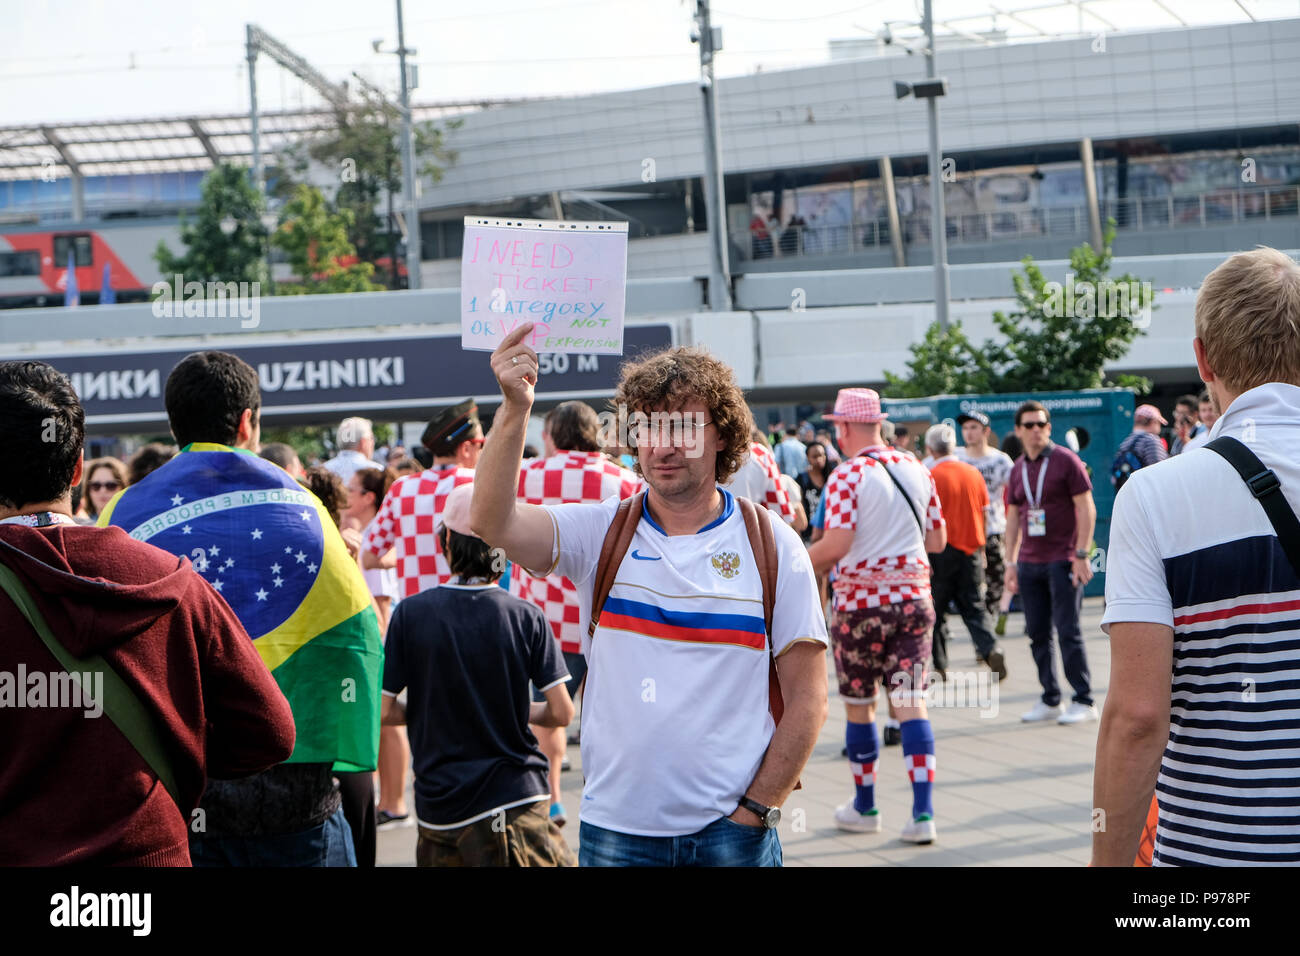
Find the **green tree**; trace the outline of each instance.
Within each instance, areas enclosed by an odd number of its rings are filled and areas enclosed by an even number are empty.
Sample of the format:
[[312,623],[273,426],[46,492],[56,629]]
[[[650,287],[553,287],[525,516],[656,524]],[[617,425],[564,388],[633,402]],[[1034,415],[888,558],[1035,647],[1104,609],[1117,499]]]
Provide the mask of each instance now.
[[997,376],[983,350],[970,342],[960,322],[951,324],[945,332],[935,321],[927,329],[924,339],[910,347],[913,358],[907,363],[910,374],[902,377],[886,370],[887,387],[884,391],[887,396],[913,398],[939,394],[983,393],[993,391]]
[[1107,379],[1104,367],[1123,357],[1149,320],[1154,305],[1151,285],[1128,273],[1111,279],[1109,272],[1113,257],[1114,220],[1108,220],[1101,252],[1084,243],[1070,251],[1070,274],[1065,285],[1047,281],[1031,255],[1022,260],[1023,273],[1011,276],[1018,307],[1007,313],[995,311],[992,318],[1004,341],[985,340],[980,346],[971,343],[958,322],[944,332],[934,322],[921,342],[912,344],[907,377],[886,372],[888,396],[915,397],[941,393],[1051,391],[1122,385],[1143,393],[1150,391],[1150,380],[1126,374]]
[[354,261],[345,265],[342,261],[354,259],[357,253],[346,235],[351,216],[350,211],[330,212],[319,189],[299,184],[281,214],[282,221],[272,239],[273,244],[284,251],[298,283],[278,283],[278,294],[342,293],[380,290],[384,287],[369,281],[374,269],[371,263]]
[[[199,206],[193,221],[181,218],[181,240],[187,249],[178,256],[161,239],[155,250],[154,257],[166,281],[174,285],[174,275],[181,274],[184,282],[267,282],[268,273],[265,256],[267,232],[261,221],[264,205],[262,198],[251,184],[247,169],[221,163],[214,167],[205,177],[201,185]],[[178,299],[184,290],[173,288],[172,295]],[[233,229],[228,233],[222,227],[223,223]]]
[[[261,430],[261,445],[278,442],[287,444],[294,448],[305,468],[311,456],[316,456],[322,461],[327,460],[338,453],[337,426],[264,426]],[[376,448],[392,444],[395,434],[395,427],[388,423],[374,422],[373,427]]]
[[312,455],[324,460],[329,459],[327,438],[333,434],[333,429],[323,426],[271,426],[263,425],[260,435],[260,443],[264,446],[274,443],[282,443],[290,445],[297,453],[305,469]]
[[[398,285],[395,272],[397,234],[386,227],[387,209],[393,195],[402,189],[402,159],[400,151],[400,114],[397,107],[372,90],[363,90],[364,100],[347,113],[338,113],[335,127],[285,149],[281,195],[286,195],[295,185],[304,182],[313,161],[336,173],[338,186],[331,198],[334,210],[352,212],[347,234],[360,260],[377,266],[380,259],[387,257],[390,265],[379,273],[392,288]],[[431,122],[413,124],[418,174],[436,183],[441,181],[445,167],[457,161],[457,154],[447,146],[446,135],[461,126],[461,120],[451,120],[441,125]]]

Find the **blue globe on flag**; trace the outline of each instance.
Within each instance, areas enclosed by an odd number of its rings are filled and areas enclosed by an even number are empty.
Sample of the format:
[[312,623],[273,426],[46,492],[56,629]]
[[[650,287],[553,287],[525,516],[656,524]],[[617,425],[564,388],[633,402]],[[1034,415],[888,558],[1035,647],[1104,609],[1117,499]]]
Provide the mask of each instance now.
[[216,444],[192,443],[166,464],[119,494],[101,513],[99,524],[117,526],[133,537],[185,559],[232,608],[288,700],[294,713],[297,738],[291,762],[331,762],[337,771],[373,770],[377,757],[382,649],[369,589],[320,501],[279,467],[247,451]]

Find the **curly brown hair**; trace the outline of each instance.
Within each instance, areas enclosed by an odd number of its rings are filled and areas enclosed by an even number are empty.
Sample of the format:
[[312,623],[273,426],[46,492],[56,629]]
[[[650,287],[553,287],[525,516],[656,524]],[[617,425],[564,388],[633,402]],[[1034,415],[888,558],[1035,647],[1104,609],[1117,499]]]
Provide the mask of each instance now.
[[[750,411],[731,367],[699,347],[676,347],[624,363],[614,399],[615,406],[623,406],[629,414],[638,412],[648,414],[656,410],[675,411],[695,400],[707,405],[712,422],[725,442],[725,447],[718,452],[715,469],[716,480],[724,485],[740,467],[749,451],[750,432],[753,425]],[[630,450],[635,456],[638,449],[634,446]]]
[[318,498],[332,518],[336,526],[340,525],[342,512],[346,506],[347,500],[346,489],[340,477],[322,466],[314,466],[306,470],[304,478],[299,481]]

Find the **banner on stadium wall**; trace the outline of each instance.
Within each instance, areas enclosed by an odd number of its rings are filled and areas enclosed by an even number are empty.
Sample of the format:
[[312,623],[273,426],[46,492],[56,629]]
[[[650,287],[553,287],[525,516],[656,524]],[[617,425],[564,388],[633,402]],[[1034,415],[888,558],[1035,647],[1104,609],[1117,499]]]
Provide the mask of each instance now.
[[[989,417],[992,430],[999,441],[1014,432],[1015,412],[1023,402],[1031,399],[1040,402],[1051,414],[1053,442],[1068,445],[1071,430],[1080,447],[1079,456],[1090,473],[1093,485],[1092,492],[1097,511],[1094,539],[1103,556],[1109,542],[1110,517],[1115,493],[1109,482],[1109,468],[1116,446],[1131,432],[1135,398],[1132,390],[1121,388],[1102,388],[1072,391],[931,396],[913,399],[882,399],[882,408],[895,423],[948,423],[961,433],[957,419],[963,412],[980,411]],[[1094,568],[1094,577],[1084,591],[1087,596],[1104,594],[1105,575]],[[916,448],[923,446],[923,436],[918,436]]]
[[932,421],[937,420],[937,405],[930,399],[881,399],[881,409],[888,415],[890,420],[896,423],[918,421]]
[[[455,334],[347,340],[287,341],[271,344],[214,343],[203,347],[235,353],[257,370],[261,381],[264,420],[328,420],[344,414],[387,415],[416,418],[437,407],[473,396],[489,402],[500,393],[486,357],[466,357]],[[192,346],[169,350],[36,356],[69,376],[85,410],[88,427],[124,431],[133,425],[165,425],[164,390],[169,373],[184,356],[199,349]],[[617,383],[621,358],[594,354],[543,354],[537,393],[538,400],[612,394]],[[673,345],[673,327],[665,323],[628,325],[625,345],[628,356]]]
[[461,280],[462,348],[491,351],[515,328],[530,321],[536,325],[526,343],[539,353],[622,354],[629,225],[624,222],[586,222],[525,219],[506,219],[465,216]]

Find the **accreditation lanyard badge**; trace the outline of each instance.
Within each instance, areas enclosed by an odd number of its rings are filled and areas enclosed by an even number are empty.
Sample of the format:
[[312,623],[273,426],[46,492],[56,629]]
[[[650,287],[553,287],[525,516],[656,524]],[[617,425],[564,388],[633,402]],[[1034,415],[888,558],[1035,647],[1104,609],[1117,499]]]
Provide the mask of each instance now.
[[1041,464],[1036,483],[1036,491],[1031,492],[1026,462],[1022,462],[1022,481],[1026,500],[1028,504],[1026,534],[1031,537],[1040,537],[1046,535],[1046,516],[1045,509],[1041,507],[1044,483],[1047,470],[1049,449],[1045,449],[1041,459]]

